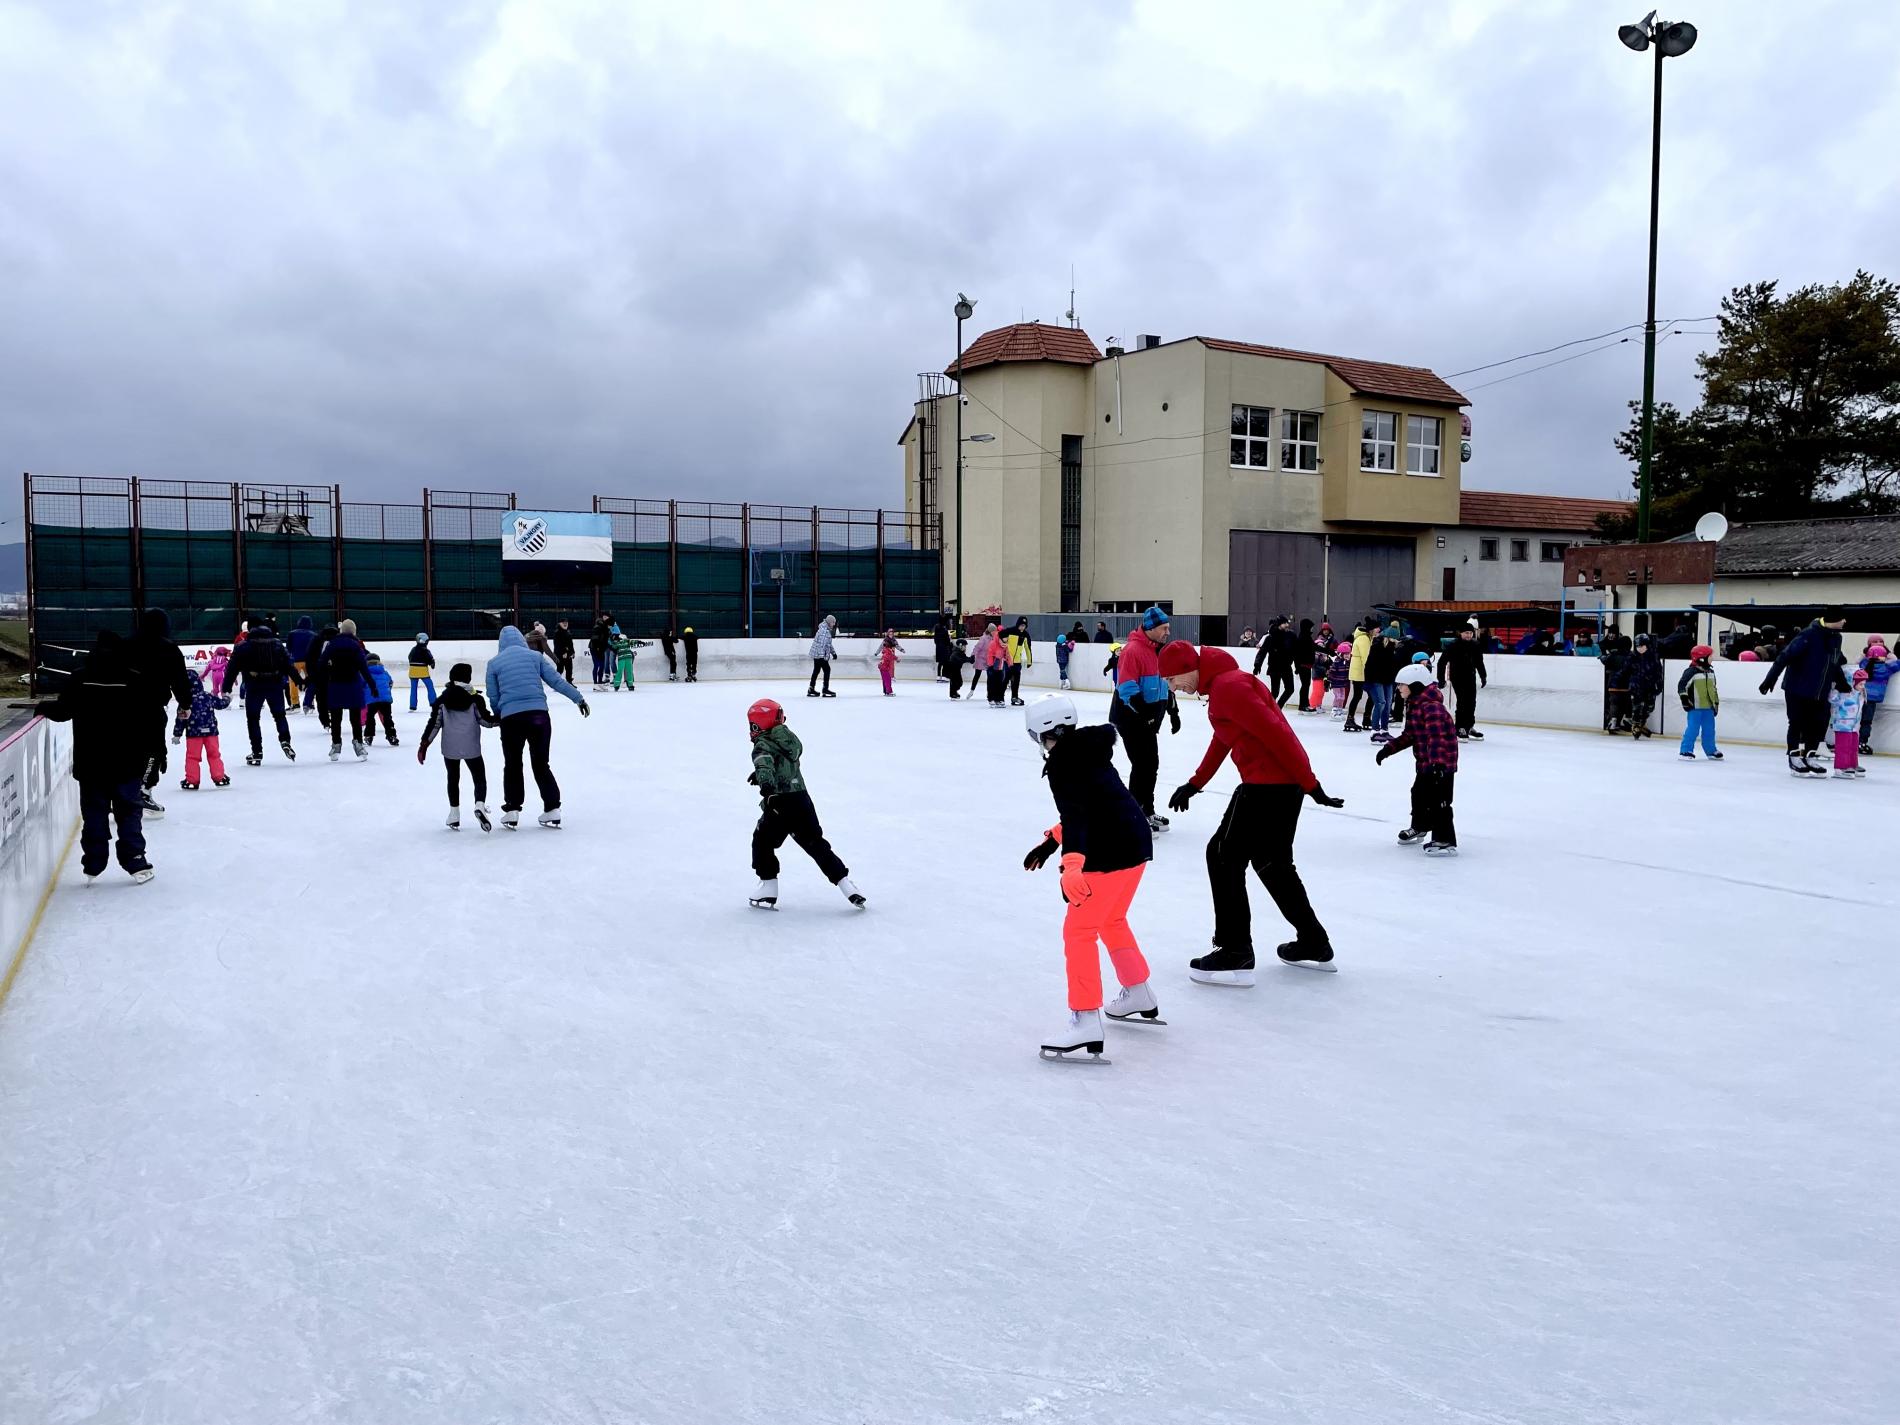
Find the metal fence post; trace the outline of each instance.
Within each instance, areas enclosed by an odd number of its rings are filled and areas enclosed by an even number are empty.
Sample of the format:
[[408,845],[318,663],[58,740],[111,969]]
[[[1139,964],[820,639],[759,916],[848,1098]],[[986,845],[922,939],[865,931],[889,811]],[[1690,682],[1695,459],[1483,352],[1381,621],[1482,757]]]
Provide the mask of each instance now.
[[812,573],[811,596],[811,629],[815,635],[822,616],[821,609],[821,562],[820,553],[821,527],[819,507],[813,506],[811,510],[811,555]]
[[26,529],[25,537],[26,612],[29,692],[38,692],[37,672],[39,667],[36,608],[35,549],[32,476],[30,472],[23,472],[23,515]]
[[[145,609],[144,573],[141,524],[140,483],[138,477],[130,477],[130,499],[131,547],[133,582],[133,602],[135,610],[135,619],[142,619]],[[82,527],[84,522],[82,500]]]
[[753,620],[752,577],[752,553],[750,527],[749,503],[741,503],[741,523],[742,571],[743,583],[741,604],[744,621],[744,638],[752,637]]
[[244,549],[244,534],[240,492],[238,482],[230,482],[231,514],[233,538],[233,574],[238,618],[240,623],[248,617],[248,604]]
[[340,485],[332,485],[332,551],[333,615],[339,625],[345,617],[344,602],[342,541]]
[[884,512],[881,508],[877,511],[876,530],[875,580],[876,587],[875,598],[878,631],[888,627],[886,608],[885,547]]
[[432,529],[431,508],[431,491],[426,486],[422,492],[422,528],[424,628],[434,637],[435,632],[435,622]]
[[[593,623],[598,624],[603,613],[603,603],[602,584],[597,582],[593,585],[592,600]],[[591,504],[592,512],[596,515],[600,514],[600,496],[594,495]],[[610,561],[614,559],[614,548],[610,515]],[[613,579],[613,570],[610,562],[609,581]]]
[[677,500],[668,499],[668,575],[669,627],[681,627],[682,618],[679,595]]

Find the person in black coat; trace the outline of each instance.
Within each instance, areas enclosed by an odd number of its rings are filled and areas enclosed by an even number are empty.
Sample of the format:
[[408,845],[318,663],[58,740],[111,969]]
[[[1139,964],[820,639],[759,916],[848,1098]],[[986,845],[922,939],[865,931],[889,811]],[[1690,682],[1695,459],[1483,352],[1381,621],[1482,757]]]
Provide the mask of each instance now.
[[309,646],[304,683],[304,707],[307,712],[314,709],[322,723],[328,726],[327,685],[323,668],[324,656],[329,642],[337,637],[338,629],[335,623],[326,623]]
[[662,635],[660,641],[669,669],[668,681],[678,681],[678,666],[677,655],[679,638],[673,628],[669,626]]
[[1802,775],[1826,775],[1826,770],[1809,761],[1825,738],[1829,712],[1828,692],[1834,689],[1850,691],[1852,686],[1844,673],[1841,648],[1845,617],[1840,608],[1828,607],[1820,618],[1793,637],[1776,657],[1759,689],[1765,695],[1772,693],[1778,680],[1783,680],[1787,719],[1787,748],[1790,770]]
[[167,746],[170,717],[166,710],[172,701],[188,709],[192,694],[183,654],[171,638],[169,618],[163,609],[148,609],[141,615],[138,634],[124,646],[133,670],[134,682],[151,710],[147,742],[148,761],[143,774],[142,806],[155,817],[163,816],[163,809],[150,794],[168,766]]
[[[1124,784],[1112,760],[1117,734],[1112,726],[1077,727],[1074,705],[1064,696],[1040,698],[1025,716],[1030,735],[1045,754],[1044,771],[1060,820],[1024,859],[1025,870],[1035,871],[1061,850],[1061,891],[1067,906],[1063,934],[1068,983],[1069,1024],[1044,1044],[1045,1052],[1061,1053],[1076,1048],[1101,1049],[1103,1012],[1116,1019],[1156,1019],[1159,1008],[1149,984],[1149,969],[1128,923],[1127,913],[1153,851],[1153,835],[1145,812]],[[1104,1008],[1097,942],[1108,951],[1122,992]]]
[[576,644],[568,619],[560,618],[551,637],[554,658],[558,669],[569,682],[574,682]]
[[152,879],[142,830],[144,791],[142,780],[149,762],[151,693],[143,681],[148,675],[134,664],[132,647],[115,633],[102,630],[81,667],[70,678],[56,700],[36,705],[39,716],[73,724],[73,776],[80,788],[82,870],[89,880],[102,873],[113,850],[113,828],[116,821],[118,862],[139,883]]
[[[269,706],[284,756],[290,761],[296,759],[286,714],[286,693],[295,670],[287,646],[278,640],[269,622],[254,623],[245,641],[234,649],[227,667],[225,690],[236,689],[240,675],[244,677],[243,698],[250,749],[246,765],[262,765],[261,713],[264,707]],[[309,647],[320,650],[305,662],[307,679],[320,680],[322,663],[320,645],[313,642]]]
[[1483,734],[1475,729],[1475,711],[1478,688],[1488,684],[1483,648],[1477,643],[1477,628],[1468,623],[1459,629],[1457,638],[1440,656],[1436,682],[1442,690],[1449,678],[1456,697],[1455,726],[1459,739],[1483,740]]
[[1663,663],[1647,633],[1635,637],[1633,651],[1628,655],[1625,669],[1630,707],[1629,727],[1634,741],[1653,735],[1647,726],[1664,683]]
[[1257,677],[1262,663],[1266,664],[1270,691],[1277,704],[1283,707],[1294,694],[1296,658],[1295,638],[1288,618],[1280,616],[1275,618],[1256,654],[1255,673]]
[[1092,641],[1098,644],[1110,644],[1115,641],[1104,621],[1098,620]]
[[596,690],[601,690],[610,677],[608,664],[612,627],[610,618],[604,615],[594,623],[589,637],[588,646],[592,663],[592,681]]
[[693,627],[687,626],[682,632],[681,643],[686,663],[686,683],[695,683],[697,679],[699,648],[699,637]]

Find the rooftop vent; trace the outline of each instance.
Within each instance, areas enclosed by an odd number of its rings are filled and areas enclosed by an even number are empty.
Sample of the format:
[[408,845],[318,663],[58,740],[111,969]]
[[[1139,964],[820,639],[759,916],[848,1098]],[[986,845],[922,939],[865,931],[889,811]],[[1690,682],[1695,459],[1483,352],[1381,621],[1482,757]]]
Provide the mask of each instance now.
[[1142,334],[1137,336],[1137,350],[1144,350],[1158,347],[1162,342],[1162,338],[1155,334]]

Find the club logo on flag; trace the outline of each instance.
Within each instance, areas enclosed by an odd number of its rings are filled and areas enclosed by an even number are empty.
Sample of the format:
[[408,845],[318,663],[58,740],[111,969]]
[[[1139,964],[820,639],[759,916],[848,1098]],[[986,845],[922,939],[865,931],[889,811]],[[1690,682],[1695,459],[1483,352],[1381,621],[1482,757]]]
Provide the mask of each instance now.
[[530,557],[540,554],[548,545],[548,526],[546,520],[536,516],[523,516],[515,522],[513,534],[514,549],[521,554]]

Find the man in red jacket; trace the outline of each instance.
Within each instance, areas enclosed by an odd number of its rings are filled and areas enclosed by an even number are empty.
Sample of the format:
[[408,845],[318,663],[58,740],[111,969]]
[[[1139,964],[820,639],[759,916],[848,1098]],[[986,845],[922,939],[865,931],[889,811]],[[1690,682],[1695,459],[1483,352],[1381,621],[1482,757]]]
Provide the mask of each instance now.
[[1173,794],[1169,807],[1182,813],[1231,754],[1242,779],[1206,852],[1215,918],[1213,953],[1190,961],[1190,977],[1201,983],[1249,986],[1253,983],[1254,958],[1245,872],[1250,864],[1297,936],[1277,949],[1286,964],[1329,971],[1335,969],[1329,937],[1314,911],[1293,860],[1293,844],[1303,798],[1309,796],[1323,806],[1341,807],[1344,800],[1327,796],[1314,775],[1303,748],[1268,691],[1221,649],[1175,642],[1160,650],[1160,672],[1175,693],[1205,692],[1214,737],[1196,773]]

